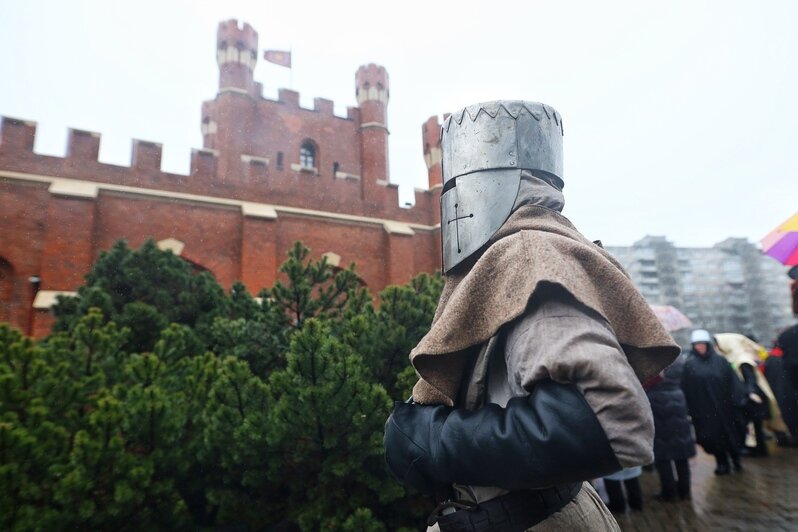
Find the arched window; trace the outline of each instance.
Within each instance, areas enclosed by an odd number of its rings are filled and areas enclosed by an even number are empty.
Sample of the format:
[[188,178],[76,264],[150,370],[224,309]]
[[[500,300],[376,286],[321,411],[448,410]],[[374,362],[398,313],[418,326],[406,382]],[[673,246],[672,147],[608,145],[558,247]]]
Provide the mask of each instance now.
[[317,156],[315,143],[309,139],[302,142],[300,150],[300,166],[303,168],[316,168],[316,158]]

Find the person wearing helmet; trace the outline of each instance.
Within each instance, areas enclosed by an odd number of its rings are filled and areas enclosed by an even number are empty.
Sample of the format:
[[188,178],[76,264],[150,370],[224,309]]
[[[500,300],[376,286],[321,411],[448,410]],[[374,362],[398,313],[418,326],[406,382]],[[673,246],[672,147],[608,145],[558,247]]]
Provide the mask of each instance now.
[[653,420],[641,382],[657,374],[680,352],[618,262],[595,243],[585,239],[563,215],[562,118],[548,105],[523,101],[496,101],[469,106],[448,117],[441,128],[443,183],[441,198],[442,267],[446,281],[430,331],[411,352],[411,360],[420,378],[409,401],[397,404],[385,427],[385,454],[389,469],[402,484],[423,492],[435,493],[441,502],[427,521],[432,530],[618,530],[617,523],[586,480],[652,462]]
[[729,474],[731,461],[736,471],[742,471],[739,453],[741,442],[740,434],[744,427],[739,410],[745,402],[745,395],[740,382],[728,361],[716,353],[713,340],[709,332],[699,328],[691,333],[691,348],[682,375],[681,382],[696,435],[696,441],[706,452],[715,456],[717,464],[714,474],[721,475]]

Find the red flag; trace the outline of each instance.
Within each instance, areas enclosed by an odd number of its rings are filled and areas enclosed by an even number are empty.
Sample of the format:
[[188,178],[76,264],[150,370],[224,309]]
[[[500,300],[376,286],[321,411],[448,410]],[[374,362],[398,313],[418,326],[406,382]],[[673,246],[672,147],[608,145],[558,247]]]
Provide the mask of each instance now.
[[266,50],[264,53],[264,59],[269,62],[282,66],[289,68],[291,68],[291,51]]

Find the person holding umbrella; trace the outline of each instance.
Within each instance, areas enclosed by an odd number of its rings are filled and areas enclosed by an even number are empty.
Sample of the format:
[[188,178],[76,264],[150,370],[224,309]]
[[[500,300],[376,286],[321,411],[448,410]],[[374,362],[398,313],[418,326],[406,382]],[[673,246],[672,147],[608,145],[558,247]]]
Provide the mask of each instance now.
[[[765,365],[765,374],[772,387],[784,416],[785,421],[791,434],[790,444],[798,445],[798,325],[794,325],[780,333],[771,355]],[[793,313],[798,314],[798,266],[794,266],[790,271],[788,275],[792,278],[791,289]]]
[[[780,333],[775,344],[782,358],[771,360],[769,364],[770,368],[766,368],[770,381],[775,383],[778,390],[777,397],[780,401],[780,406],[784,410],[788,426],[792,423],[790,427],[793,441],[798,441],[798,434],[792,431],[796,424],[798,405],[794,404],[794,399],[798,394],[798,325],[794,325]],[[794,314],[798,315],[798,212],[777,227],[761,240],[762,252],[787,266],[792,266],[787,275],[793,280],[790,287],[792,299],[792,309]]]

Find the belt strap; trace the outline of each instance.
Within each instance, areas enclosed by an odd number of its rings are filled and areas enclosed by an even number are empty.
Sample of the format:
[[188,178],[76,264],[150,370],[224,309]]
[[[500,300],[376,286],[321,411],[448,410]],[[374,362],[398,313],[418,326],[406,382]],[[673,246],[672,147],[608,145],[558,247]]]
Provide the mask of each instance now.
[[460,509],[445,515],[431,516],[431,522],[437,521],[441,532],[522,532],[536,525],[561,509],[576,497],[582,487],[582,482],[538,490],[528,490],[512,492],[466,509]]

